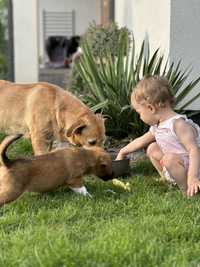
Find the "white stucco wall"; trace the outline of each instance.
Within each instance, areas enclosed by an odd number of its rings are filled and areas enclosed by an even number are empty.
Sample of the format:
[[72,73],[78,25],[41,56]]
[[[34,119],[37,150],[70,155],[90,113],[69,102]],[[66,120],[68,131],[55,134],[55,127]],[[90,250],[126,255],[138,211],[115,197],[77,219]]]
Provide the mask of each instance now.
[[[181,58],[182,62],[181,65],[183,70],[184,69],[189,66],[193,68],[193,70],[187,82],[189,82],[200,75],[200,55],[199,51],[200,43],[199,27],[200,23],[200,0],[166,0],[162,1],[158,0],[154,0],[150,1],[146,0],[116,0],[115,5],[115,18],[120,26],[126,26],[133,31],[136,42],[136,48],[140,47],[142,40],[147,39],[149,40],[151,51],[160,48],[160,53],[164,53],[166,58],[169,58],[169,61],[177,63]],[[200,99],[193,103],[186,109],[199,110],[200,106]],[[188,94],[187,101],[198,92],[200,91],[200,84],[195,87],[195,88],[189,96]]]
[[94,21],[98,24],[100,23],[101,14],[100,3],[101,0],[56,0],[58,1],[52,0],[41,0],[39,1],[39,5],[40,23],[39,21],[40,29],[40,56],[43,60],[44,58],[44,48],[43,31],[42,16],[42,12],[45,8],[46,11],[67,12],[74,10],[75,10],[75,35],[80,35],[84,34],[90,23]]
[[[171,19],[170,42],[170,61],[174,61],[177,62],[180,58],[182,61],[181,63],[184,69],[189,66],[193,69],[189,77],[190,77],[189,81],[194,79],[200,76],[200,36],[199,32],[200,28],[200,0],[177,0],[175,1],[171,1]],[[191,109],[200,110],[200,98],[186,108]],[[200,92],[200,84],[195,87],[196,88],[192,92],[188,97],[188,100],[197,93]]]
[[170,0],[161,1],[159,0],[147,1],[149,0],[115,0],[115,19],[119,26],[126,26],[133,31],[136,43],[136,48],[139,49],[141,44],[144,39],[148,40],[150,44],[150,48],[152,52],[160,47],[160,52],[168,55],[169,51],[169,47],[170,39],[169,41],[170,29]]
[[14,60],[15,82],[38,82],[38,23],[37,19],[38,17],[37,10],[38,12],[37,0],[13,0],[13,11],[14,45]]

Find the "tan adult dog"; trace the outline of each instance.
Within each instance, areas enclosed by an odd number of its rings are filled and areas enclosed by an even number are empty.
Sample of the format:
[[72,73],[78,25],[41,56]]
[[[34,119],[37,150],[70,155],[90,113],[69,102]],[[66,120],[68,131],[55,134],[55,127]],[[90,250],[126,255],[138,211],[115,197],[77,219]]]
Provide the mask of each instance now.
[[105,132],[104,121],[100,114],[96,116],[91,110],[72,94],[55,85],[47,83],[23,84],[18,84],[0,80],[0,130],[8,134],[19,134],[19,133],[31,138],[34,154],[43,154],[47,152],[51,149],[53,141],[57,140],[61,142],[69,140],[68,141],[73,144],[83,146],[89,146],[93,145],[97,146],[102,145],[105,138]]
[[0,159],[1,163],[0,172],[0,206],[15,200],[25,191],[38,192],[45,192],[50,191],[60,186],[65,185],[70,187],[75,192],[85,195],[89,195],[86,188],[83,185],[83,176],[87,174],[93,174],[106,181],[112,178],[112,163],[110,155],[101,148],[99,147],[82,148],[78,147],[73,147],[56,150],[47,154],[35,156],[31,158],[25,159],[9,160],[5,153],[10,144],[21,137],[21,135],[7,136],[0,145]]

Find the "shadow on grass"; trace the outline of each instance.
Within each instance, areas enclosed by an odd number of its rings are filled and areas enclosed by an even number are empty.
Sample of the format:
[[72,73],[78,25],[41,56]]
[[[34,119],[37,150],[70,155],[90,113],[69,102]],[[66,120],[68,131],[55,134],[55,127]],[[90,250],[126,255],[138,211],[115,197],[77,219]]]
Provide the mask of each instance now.
[[157,175],[157,171],[156,170],[153,166],[149,159],[145,157],[144,157],[140,159],[139,159],[131,164],[131,174],[136,175],[138,174],[148,176]]

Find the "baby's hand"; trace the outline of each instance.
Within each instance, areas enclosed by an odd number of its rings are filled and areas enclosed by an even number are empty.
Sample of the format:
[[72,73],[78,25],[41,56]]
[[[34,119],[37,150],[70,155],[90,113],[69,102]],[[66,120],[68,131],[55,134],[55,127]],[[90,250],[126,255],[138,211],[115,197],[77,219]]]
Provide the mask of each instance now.
[[190,179],[188,182],[187,196],[190,197],[195,196],[193,195],[197,194],[200,189],[200,180],[196,178],[192,178],[194,179]]
[[120,150],[115,160],[121,160],[126,156],[124,156],[122,151]]

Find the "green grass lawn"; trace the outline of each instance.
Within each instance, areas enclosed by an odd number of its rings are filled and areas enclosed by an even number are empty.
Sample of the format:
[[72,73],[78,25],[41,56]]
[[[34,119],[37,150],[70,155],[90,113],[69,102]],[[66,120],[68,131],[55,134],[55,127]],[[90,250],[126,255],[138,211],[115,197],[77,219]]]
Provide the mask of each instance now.
[[[200,266],[200,200],[199,196],[189,199],[184,198],[176,187],[171,187],[164,183],[157,181],[157,175],[148,161],[143,160],[132,166],[132,175],[127,179],[131,185],[132,189],[130,193],[116,187],[110,182],[104,182],[91,177],[86,177],[85,184],[89,192],[93,195],[92,199],[77,195],[69,190],[62,188],[54,192],[42,195],[26,193],[14,203],[4,206],[0,211],[0,266],[5,267],[37,267],[41,266],[50,267],[95,267],[132,266],[136,267],[145,266],[159,267],[184,266]],[[14,157],[18,155],[31,154],[31,147],[29,143],[21,140],[9,150],[9,156]],[[108,189],[114,190],[116,194],[105,191]]]

